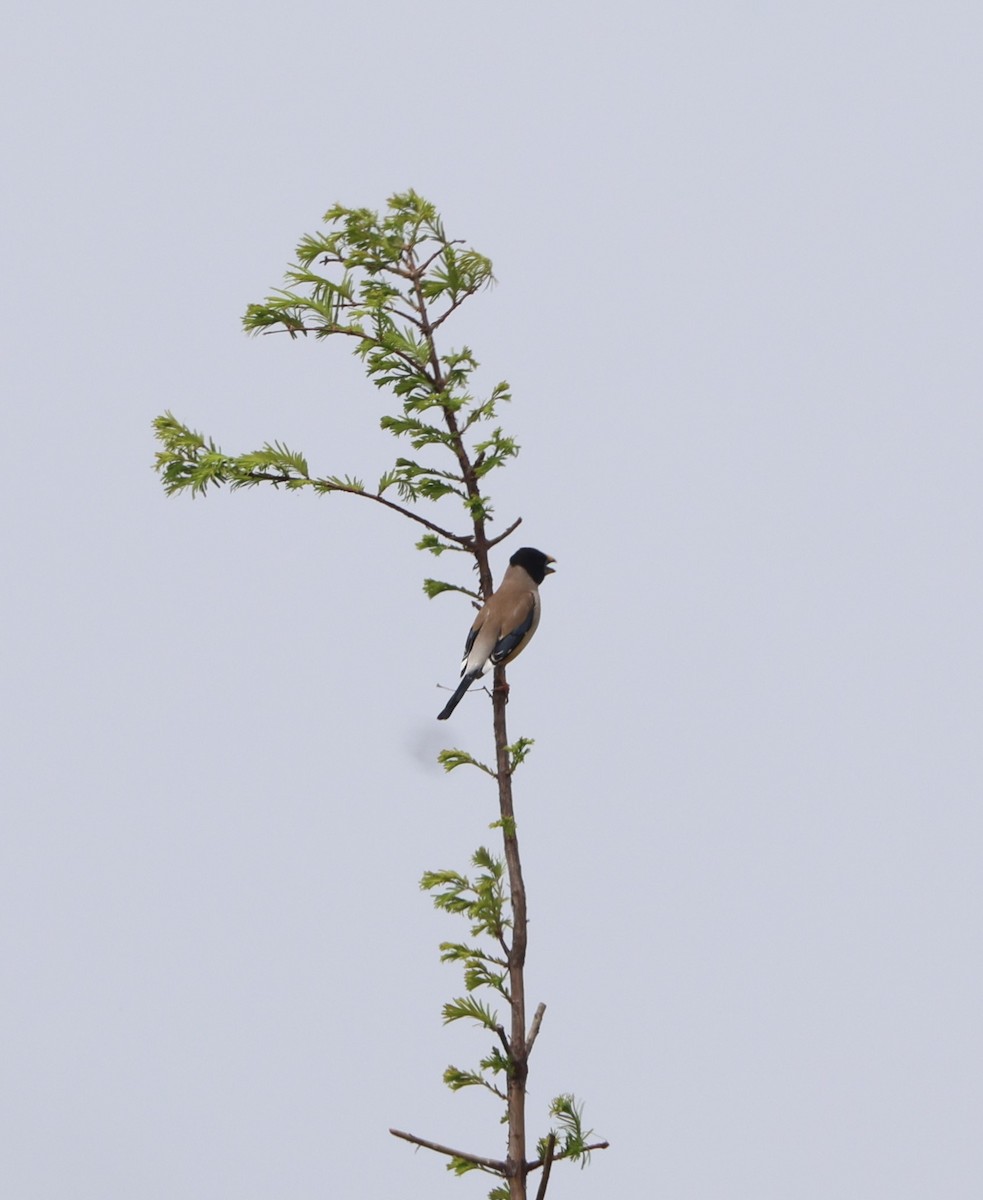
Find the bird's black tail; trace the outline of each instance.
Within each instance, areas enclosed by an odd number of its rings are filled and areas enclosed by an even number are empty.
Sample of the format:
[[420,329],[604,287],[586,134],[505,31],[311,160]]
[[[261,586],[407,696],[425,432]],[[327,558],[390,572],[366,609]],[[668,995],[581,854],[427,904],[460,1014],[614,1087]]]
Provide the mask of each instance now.
[[472,673],[464,676],[457,688],[437,718],[439,720],[444,720],[448,719],[473,682],[478,677],[477,673]]

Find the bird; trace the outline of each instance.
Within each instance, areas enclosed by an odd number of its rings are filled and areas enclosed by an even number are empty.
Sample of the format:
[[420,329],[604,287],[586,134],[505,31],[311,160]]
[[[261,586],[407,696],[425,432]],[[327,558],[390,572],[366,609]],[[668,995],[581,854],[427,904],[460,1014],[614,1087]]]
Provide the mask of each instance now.
[[548,574],[555,573],[551,565],[557,560],[537,549],[523,546],[512,555],[500,585],[479,611],[467,636],[461,670],[461,682],[438,716],[438,720],[448,719],[473,682],[485,673],[489,666],[504,665],[518,656],[535,633],[540,617],[539,586]]

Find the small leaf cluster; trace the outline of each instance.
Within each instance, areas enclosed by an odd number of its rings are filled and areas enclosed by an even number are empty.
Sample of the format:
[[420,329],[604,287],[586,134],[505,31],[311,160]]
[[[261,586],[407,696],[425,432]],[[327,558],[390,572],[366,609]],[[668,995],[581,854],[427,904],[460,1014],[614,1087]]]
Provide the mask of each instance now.
[[[461,766],[470,765],[497,780],[499,774],[485,763],[475,758],[470,752],[457,748],[449,748],[438,752],[437,762],[449,773]],[[508,757],[508,771],[511,776],[525,761],[535,743],[535,738],[520,737],[517,741],[505,747]],[[505,822],[501,819],[493,823],[492,828],[504,828]],[[450,590],[465,591],[465,589],[444,585],[439,590]]]
[[162,447],[156,454],[155,464],[168,495],[187,489],[194,495],[203,493],[211,486],[217,487],[227,484],[233,489],[269,482],[291,488],[310,486],[328,491],[335,486],[348,490],[365,490],[359,480],[312,480],[305,457],[278,442],[265,444],[260,450],[236,456],[228,456],[210,439],[181,423],[168,411],[154,420],[155,434]]
[[469,752],[456,748],[449,748],[438,752],[437,761],[448,774],[462,765],[469,765],[474,767],[493,778],[497,778],[497,774],[491,767],[477,759]]
[[552,1101],[550,1108],[550,1117],[557,1121],[558,1128],[551,1128],[549,1135],[539,1140],[538,1147],[540,1158],[546,1158],[551,1141],[554,1147],[553,1152],[555,1157],[569,1158],[573,1161],[579,1161],[582,1168],[589,1164],[591,1152],[589,1144],[595,1132],[591,1129],[585,1129],[583,1123],[583,1105],[577,1103],[573,1094],[561,1094]]
[[436,908],[463,916],[469,923],[471,938],[485,940],[483,944],[444,941],[440,946],[442,962],[457,963],[462,967],[466,994],[448,1001],[443,1007],[444,1023],[465,1019],[496,1035],[498,1040],[474,1070],[464,1070],[450,1065],[444,1073],[444,1082],[454,1091],[473,1086],[485,1087],[504,1102],[506,1094],[497,1081],[510,1070],[507,1041],[497,1013],[490,1004],[475,994],[485,988],[509,1003],[511,998],[508,985],[508,937],[511,926],[504,862],[483,846],[472,855],[472,865],[479,870],[470,877],[453,870],[425,872],[420,886],[430,893]]

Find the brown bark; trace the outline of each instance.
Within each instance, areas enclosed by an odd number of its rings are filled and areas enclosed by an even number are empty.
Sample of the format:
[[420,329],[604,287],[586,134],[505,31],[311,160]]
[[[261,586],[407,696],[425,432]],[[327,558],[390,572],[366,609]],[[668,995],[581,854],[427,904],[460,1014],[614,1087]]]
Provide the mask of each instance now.
[[506,716],[508,689],[504,667],[498,666],[495,671],[495,681],[492,694],[494,731],[500,811],[513,922],[512,935],[508,958],[509,985],[511,998],[510,1071],[507,1094],[508,1116],[508,1148],[506,1170],[511,1200],[526,1200],[526,1156],[525,1103],[528,1062],[526,1039],[524,968],[527,946],[527,922],[526,897],[514,817],[511,766],[509,761]]

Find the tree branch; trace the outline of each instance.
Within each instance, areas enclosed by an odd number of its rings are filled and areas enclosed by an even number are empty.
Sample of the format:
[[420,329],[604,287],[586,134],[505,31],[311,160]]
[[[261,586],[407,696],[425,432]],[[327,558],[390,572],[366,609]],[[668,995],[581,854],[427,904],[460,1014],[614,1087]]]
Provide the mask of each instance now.
[[504,1174],[505,1166],[504,1162],[453,1149],[390,1127],[389,1134],[421,1147],[430,1149],[447,1157],[458,1158],[472,1163],[500,1175]]
[[422,517],[410,510],[380,495],[342,486],[338,487],[333,486],[327,490],[345,491],[355,495],[360,495],[377,502],[424,526],[428,529],[466,549],[473,539],[468,535],[463,536],[455,534]]
[[301,324],[296,326],[277,329],[262,329],[262,336],[284,333],[294,334],[299,333],[303,334],[324,332],[334,334],[343,334],[349,336],[363,338],[369,336],[364,331],[360,332],[341,325],[331,325],[309,326]]
[[[415,304],[422,323],[422,331],[429,353],[429,379],[435,395],[443,393],[445,385],[425,295],[420,282],[424,269],[417,261],[414,250],[410,248],[405,255],[415,298]],[[451,447],[457,459],[469,499],[473,501],[479,500],[480,494],[477,477],[466,447],[453,409],[445,405],[441,405],[446,425],[451,435]],[[487,545],[484,519],[479,516],[473,516],[474,538],[473,551],[478,566],[482,595],[486,599],[492,594],[492,579],[487,557]]]
[[444,312],[431,323],[431,331],[436,331],[445,320],[467,299],[474,294],[474,290],[464,291],[457,299],[452,302],[445,312]]
[[543,1175],[537,1193],[536,1200],[544,1200],[550,1175],[556,1141],[556,1133],[551,1131],[548,1137],[544,1158]]
[[408,313],[406,313],[399,309],[394,308],[392,311],[397,316],[409,322],[417,328],[417,329],[422,331],[422,324],[420,320]]
[[453,239],[446,241],[441,241],[437,250],[417,267],[418,272],[422,274],[434,261],[450,247],[454,245],[464,244],[464,239]]
[[[378,339],[362,330],[333,323],[327,323],[317,326],[310,326],[300,323],[294,326],[277,329],[263,329],[263,336],[285,332],[291,334],[301,333],[306,334],[311,333],[340,334],[361,339],[368,339],[379,345]],[[419,370],[420,364],[412,355],[391,347],[384,347],[385,352],[399,359],[415,370]],[[356,302],[350,302],[339,306],[344,309],[354,309],[360,306]],[[425,327],[413,318],[407,317],[420,329],[421,333],[425,332]]]
[[487,542],[488,549],[493,547],[507,538],[517,529],[522,522],[522,517],[519,517],[502,533]]
[[[603,1150],[610,1147],[610,1142],[603,1141],[582,1147],[580,1150],[568,1150],[552,1156],[551,1162],[556,1162],[570,1157],[575,1154],[587,1154],[597,1150]],[[545,1167],[546,1162],[545,1158],[532,1163],[527,1164],[527,1171],[530,1173]]]
[[[373,500],[424,526],[428,529],[450,541],[456,542],[461,549],[471,552],[471,545],[473,538],[469,535],[457,535],[435,524],[401,505],[387,499],[384,496],[357,488],[324,480],[312,479],[304,481],[307,486],[314,486],[320,493],[341,492]],[[301,476],[277,475],[267,472],[250,472],[247,477],[252,480],[271,482],[275,484],[285,484]]]
[[526,1050],[527,1056],[530,1054],[534,1043],[538,1035],[542,1020],[546,1010],[546,1003],[540,1003],[535,1012],[534,1016],[526,1042]]

